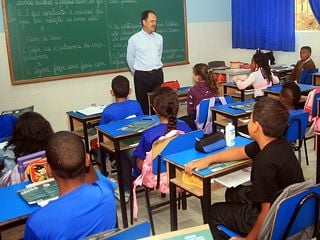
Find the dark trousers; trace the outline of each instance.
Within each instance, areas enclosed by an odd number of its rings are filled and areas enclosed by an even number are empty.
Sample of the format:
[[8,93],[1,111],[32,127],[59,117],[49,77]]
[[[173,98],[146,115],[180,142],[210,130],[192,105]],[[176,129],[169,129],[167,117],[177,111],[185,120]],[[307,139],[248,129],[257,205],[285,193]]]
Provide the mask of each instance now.
[[211,207],[210,214],[209,224],[215,240],[230,239],[226,235],[219,231],[216,226],[220,224],[223,225],[231,230],[233,230],[241,235],[246,236],[251,230],[256,222],[261,210],[259,205],[252,203],[249,198],[250,193],[252,189],[251,186],[237,186],[239,187],[227,189],[225,196],[227,202],[213,204]]
[[157,88],[163,83],[163,79],[164,79],[162,68],[160,68],[160,69],[147,72],[148,71],[140,71],[136,70],[134,74],[134,76],[135,92],[137,101],[139,102],[145,115],[149,114],[148,102],[148,98],[147,93],[154,91]]

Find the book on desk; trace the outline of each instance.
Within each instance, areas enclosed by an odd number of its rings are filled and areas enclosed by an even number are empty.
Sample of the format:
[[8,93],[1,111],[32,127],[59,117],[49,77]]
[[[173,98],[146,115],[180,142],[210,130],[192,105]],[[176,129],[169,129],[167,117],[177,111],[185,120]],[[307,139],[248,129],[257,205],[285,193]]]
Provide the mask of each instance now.
[[19,190],[17,193],[29,204],[37,204],[41,206],[45,205],[50,201],[57,199],[59,196],[59,189],[57,184],[54,178],[50,178],[50,179],[43,181],[27,185],[25,189]]
[[92,115],[101,114],[105,108],[107,106],[105,105],[102,105],[98,106],[92,106],[82,109],[76,111],[82,114],[88,116]]
[[158,122],[151,119],[146,118],[139,121],[133,122],[122,127],[117,130],[132,132],[142,132],[158,124]]

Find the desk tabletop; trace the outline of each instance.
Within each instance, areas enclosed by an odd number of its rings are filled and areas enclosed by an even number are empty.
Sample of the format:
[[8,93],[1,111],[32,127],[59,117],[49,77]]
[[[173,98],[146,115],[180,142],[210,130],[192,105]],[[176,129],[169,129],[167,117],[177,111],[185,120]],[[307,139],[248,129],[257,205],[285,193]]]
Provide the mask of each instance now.
[[240,102],[236,102],[228,104],[215,106],[211,108],[211,110],[216,112],[221,113],[227,114],[231,116],[239,116],[237,117],[249,115],[252,113],[246,112],[244,110],[231,108],[230,106],[233,106],[246,104],[251,103],[255,101],[254,99],[249,99],[251,100],[247,100]]
[[85,115],[76,111],[70,111],[65,113],[67,114],[67,115],[79,120],[88,120],[99,119],[101,117],[102,113],[90,115]]
[[155,115],[146,115],[142,116],[136,117],[133,118],[120,120],[109,123],[104,125],[100,125],[96,127],[96,129],[104,134],[114,138],[120,138],[125,136],[129,136],[139,134],[141,134],[141,132],[133,132],[129,131],[121,130],[121,128],[131,123],[133,123],[139,121],[151,121],[159,123],[159,118]]
[[17,193],[18,190],[21,190],[25,188],[30,182],[25,182],[23,183],[17,184],[6,187],[1,187],[0,190],[0,204],[1,208],[0,219],[0,225],[8,221],[16,219],[30,214],[40,208],[37,204],[30,205],[25,202]]
[[[164,159],[168,162],[172,163],[180,168],[184,168],[185,165],[190,162],[194,160],[202,159],[203,158],[231,148],[232,147],[226,147],[224,148],[214,152],[207,154],[198,151],[194,148],[190,149],[180,152],[177,153],[164,156]],[[212,176],[217,174],[221,171],[215,171],[208,168],[202,170],[197,172],[193,171],[198,176],[203,178]],[[237,136],[235,140],[235,147],[238,146],[244,146],[252,142],[252,140],[239,136]],[[245,162],[239,160],[239,165],[241,165]],[[250,160],[246,161],[249,162]]]
[[[272,86],[271,86],[263,90],[264,91],[269,93],[280,94],[280,93],[282,89],[282,85],[274,85]],[[307,93],[311,91],[316,88],[318,87],[316,86],[304,84],[296,84],[300,87],[301,93]]]

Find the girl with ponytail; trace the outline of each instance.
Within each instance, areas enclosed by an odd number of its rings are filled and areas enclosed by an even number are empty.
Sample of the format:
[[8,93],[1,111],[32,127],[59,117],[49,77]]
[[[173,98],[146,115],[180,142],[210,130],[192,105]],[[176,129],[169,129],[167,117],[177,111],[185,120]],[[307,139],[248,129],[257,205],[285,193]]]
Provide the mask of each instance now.
[[252,85],[254,89],[254,96],[255,98],[263,96],[264,94],[262,90],[273,84],[278,84],[279,82],[279,78],[275,76],[271,73],[271,70],[267,60],[264,53],[260,52],[260,51],[253,55],[252,60],[251,67],[253,71],[249,76],[243,75],[235,76],[233,79],[237,85],[238,89],[244,89]]
[[177,120],[177,116],[179,108],[178,95],[177,97],[176,91],[168,87],[161,87],[156,89],[152,97],[152,106],[160,120],[160,124],[149,129],[144,132],[136,149],[134,152],[134,156],[136,159],[136,164],[134,164],[134,175],[138,175],[142,167],[144,159],[146,158],[146,152],[149,152],[151,150],[153,142],[159,139],[160,137],[165,135],[172,130],[180,130],[186,133],[187,132],[191,131],[188,125],[182,121]]
[[193,79],[196,84],[192,87],[188,93],[187,98],[187,111],[188,115],[179,118],[184,121],[193,129],[197,129],[195,125],[196,113],[196,109],[198,104],[204,99],[215,97],[219,97],[219,92],[217,84],[213,73],[209,70],[207,65],[203,63],[198,63],[193,68]]

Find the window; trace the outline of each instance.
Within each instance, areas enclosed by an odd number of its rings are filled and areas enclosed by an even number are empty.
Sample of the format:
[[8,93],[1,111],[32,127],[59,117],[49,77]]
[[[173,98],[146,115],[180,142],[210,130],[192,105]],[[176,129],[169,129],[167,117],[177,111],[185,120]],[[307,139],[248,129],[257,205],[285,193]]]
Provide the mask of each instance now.
[[315,18],[311,8],[309,4],[309,0],[295,0],[295,27],[296,31],[303,30],[320,30],[320,26]]

